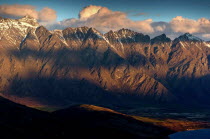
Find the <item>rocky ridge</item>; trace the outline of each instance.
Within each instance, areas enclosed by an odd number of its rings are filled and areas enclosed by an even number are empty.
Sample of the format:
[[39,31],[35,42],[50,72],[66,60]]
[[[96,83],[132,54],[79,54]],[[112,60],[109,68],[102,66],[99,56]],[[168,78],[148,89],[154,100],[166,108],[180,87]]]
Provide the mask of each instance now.
[[189,103],[208,103],[210,89],[208,85],[210,69],[210,43],[202,40],[188,33],[184,34],[173,41],[163,34],[152,39],[147,35],[141,34],[128,29],[122,29],[118,31],[113,31],[103,34],[93,28],[84,27],[74,28],[68,28],[61,30],[48,31],[45,27],[39,26],[34,20],[29,17],[25,17],[17,20],[9,19],[1,19],[0,24],[4,24],[1,28],[0,36],[1,36],[0,44],[2,50],[0,56],[0,78],[1,76],[0,88],[3,93],[2,95],[8,97],[12,96],[21,97],[28,97],[47,105],[55,105],[59,104],[66,105],[79,102],[96,104],[103,103],[123,104],[137,102],[144,100],[149,102],[154,101],[160,102],[185,101],[186,97]]

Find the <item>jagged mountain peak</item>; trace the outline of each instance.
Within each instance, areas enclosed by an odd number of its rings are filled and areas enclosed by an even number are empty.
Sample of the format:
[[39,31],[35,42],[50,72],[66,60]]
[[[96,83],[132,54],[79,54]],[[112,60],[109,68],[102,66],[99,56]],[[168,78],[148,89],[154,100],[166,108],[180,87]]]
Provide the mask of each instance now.
[[92,28],[88,28],[90,29],[87,31],[88,36],[93,36],[91,37],[95,36],[94,39],[95,37],[98,38],[105,38],[103,37],[104,35],[103,34],[94,28],[90,27]]
[[149,43],[150,41],[150,37],[148,35],[144,35],[144,34],[133,31],[129,29],[123,29],[125,28],[121,29],[117,31],[112,31],[112,30],[108,32],[104,35],[109,40],[112,42],[119,42],[123,44],[124,43],[128,44],[131,43]]
[[[25,25],[29,24],[30,27],[30,25],[33,26],[39,26],[39,25],[38,21],[34,18],[30,16],[25,16],[23,17],[18,19],[14,19],[8,18],[0,17],[0,23],[16,24],[21,24]],[[28,24],[25,24],[26,23]]]
[[141,34],[142,33],[138,33],[129,29],[128,29],[123,28],[115,32],[117,34],[121,36],[122,37],[129,37],[133,36],[137,34]]
[[109,31],[109,32],[105,34],[105,36],[114,37],[121,40],[123,44],[124,42],[126,43],[137,42],[135,43],[144,42],[149,43],[150,41],[150,37],[147,35],[145,35],[141,33],[139,33],[129,29],[121,28],[123,29],[121,29],[117,31]]
[[20,22],[24,22],[29,24],[33,26],[39,26],[39,25],[38,21],[34,18],[28,15],[25,16],[17,20]]
[[171,39],[166,36],[166,34],[161,34],[163,35],[156,36],[155,38],[151,39],[151,44],[159,43],[170,42],[171,42]]
[[39,24],[37,20],[32,17],[28,16],[25,16],[19,19],[1,18],[3,17],[0,18],[0,22],[1,24],[0,29],[6,30],[5,29],[17,28],[21,30],[25,29],[29,27],[35,28],[39,26]]
[[84,27],[79,27],[75,28],[77,31],[82,32],[87,32],[90,28],[86,26],[82,26]]
[[[69,27],[63,30],[63,31],[70,30],[73,32],[71,33],[78,33],[78,32],[82,33],[95,34],[99,37],[101,38],[103,36],[107,38],[107,37],[123,39],[133,39],[134,41],[141,42],[137,40],[141,39],[139,38],[143,39],[143,42],[151,42],[151,44],[165,42],[171,42],[172,40],[164,34],[157,36],[150,40],[150,36],[149,35],[145,35],[141,33],[137,32],[134,31],[129,29],[123,28],[119,30],[115,31],[111,30],[108,32],[104,34],[99,31],[96,29],[92,27],[82,26],[84,27],[78,27],[72,28],[74,27]],[[174,38],[174,42],[185,41],[191,41],[198,42],[202,42],[203,40],[189,33],[186,33],[180,36],[175,39]],[[209,43],[208,41],[207,43]]]
[[32,20],[30,19],[35,20],[36,20],[36,19],[29,15],[25,15],[27,16],[23,16],[23,17],[19,19],[25,19]]
[[[69,27],[61,31],[64,33],[67,33],[68,31],[68,35],[70,33],[71,34],[75,34],[76,36],[79,32],[79,34],[83,34],[83,35],[87,33],[90,28],[85,26],[81,27]],[[55,30],[54,29],[54,31],[55,31]]]
[[114,33],[114,31],[112,30],[109,31],[109,32],[106,33]]
[[96,33],[100,33],[101,34],[99,31],[94,28],[90,27],[92,28],[89,28],[88,32]]
[[38,35],[38,36],[43,34],[49,36],[51,34],[50,31],[49,31],[43,26],[39,26],[38,28],[37,26],[35,33],[40,35]]
[[81,27],[68,27],[63,30],[89,30],[90,28],[91,27],[83,26]]
[[20,45],[20,44],[24,39],[30,31],[35,31],[38,26],[39,26],[38,22],[34,18],[27,16],[19,19],[1,18],[0,21],[0,42],[1,40],[0,46],[5,44],[9,47],[13,47]]
[[119,30],[116,32],[121,33],[133,32],[135,32],[129,29],[123,28]]
[[0,23],[9,22],[13,21],[14,23],[14,19],[7,18],[1,17],[0,18]]
[[37,27],[37,30],[46,31],[44,32],[48,31],[49,32],[44,26],[41,26]]
[[116,32],[112,30],[111,30],[103,35],[107,36],[111,36],[109,37],[113,36],[111,37],[116,36]]
[[186,33],[182,35],[175,39],[175,43],[177,41],[189,41],[198,42],[202,42],[203,40],[189,33]]

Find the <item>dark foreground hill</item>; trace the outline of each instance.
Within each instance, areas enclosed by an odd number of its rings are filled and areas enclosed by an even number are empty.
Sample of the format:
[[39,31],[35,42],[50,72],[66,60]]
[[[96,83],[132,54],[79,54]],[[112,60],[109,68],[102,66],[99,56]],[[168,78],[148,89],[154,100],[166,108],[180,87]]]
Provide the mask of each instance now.
[[[179,121],[164,121],[160,121],[153,119],[146,118],[135,116],[131,116],[127,115],[105,108],[92,105],[81,105],[73,106],[69,108],[61,110],[56,111],[51,113],[41,111],[26,107],[12,102],[2,98],[0,98],[0,132],[1,130],[0,139],[35,139],[39,138],[50,139],[54,138],[59,139],[64,139],[68,138],[75,139],[95,139],[102,138],[100,139],[115,138],[129,139],[150,138],[166,138],[170,134],[179,131],[183,131],[190,127],[190,125],[195,129],[202,127],[204,128],[204,123],[196,124],[188,122],[188,126],[185,126],[187,122],[179,124]],[[205,126],[207,127],[207,123]]]
[[55,138],[59,139],[66,138],[80,139],[85,138],[113,138],[111,137],[120,138],[129,138],[152,137],[163,137],[168,135],[171,131],[163,127],[155,126],[151,124],[138,121],[133,118],[123,114],[116,112],[112,110],[100,107],[90,105],[86,105],[76,106],[63,110],[57,111],[53,113],[49,113],[40,111],[23,106],[9,101],[2,98],[0,100],[0,124],[1,132],[0,137],[3,139],[18,138],[25,139],[50,138],[48,139]]

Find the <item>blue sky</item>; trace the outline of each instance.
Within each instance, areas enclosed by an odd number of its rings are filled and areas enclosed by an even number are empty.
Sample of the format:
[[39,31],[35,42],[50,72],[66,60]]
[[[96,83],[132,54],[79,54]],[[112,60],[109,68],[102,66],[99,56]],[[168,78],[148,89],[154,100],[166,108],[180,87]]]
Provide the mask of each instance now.
[[[151,18],[155,21],[169,21],[173,18],[177,16],[182,16],[186,18],[197,19],[203,17],[210,19],[210,0],[154,0],[0,0],[0,4],[26,4],[35,6],[38,10],[43,8],[44,7],[48,7],[54,9],[57,13],[58,19],[57,17],[57,21],[69,18],[77,18],[78,16],[79,10],[80,12],[83,7],[90,5],[97,5],[101,6],[106,7],[114,11],[122,11],[128,13],[129,18],[133,20],[139,20]],[[139,16],[133,16],[138,13],[144,13],[147,15]]]

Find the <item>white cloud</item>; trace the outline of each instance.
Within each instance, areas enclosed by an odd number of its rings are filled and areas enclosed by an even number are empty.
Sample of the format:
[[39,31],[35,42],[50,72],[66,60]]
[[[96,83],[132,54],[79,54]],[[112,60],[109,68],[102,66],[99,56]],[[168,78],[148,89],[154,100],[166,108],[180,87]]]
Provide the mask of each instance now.
[[210,34],[202,34],[201,36],[204,38],[209,39],[210,39]]
[[44,8],[40,11],[39,12],[38,16],[39,14],[39,20],[44,21],[55,21],[57,17],[56,12],[56,11],[47,7]]
[[[59,25],[61,28],[70,27],[77,27],[84,26],[93,27],[103,32],[107,32],[111,30],[118,30],[122,28],[126,28],[145,33],[153,33],[154,31],[153,27],[151,25],[152,21],[153,23],[152,19],[150,19],[139,21],[135,21],[131,20],[128,18],[126,13],[118,11],[113,11],[105,7],[91,5],[86,7],[79,13],[79,19],[68,19],[60,22],[54,25],[54,26],[58,27]],[[48,27],[53,27],[49,25]]]
[[178,16],[174,18],[173,18],[170,23],[170,25],[173,31],[175,32],[179,32],[186,33],[184,32],[195,33],[210,33],[210,22],[209,20],[205,18],[201,18],[197,20],[190,19],[186,18],[183,18],[182,16]]
[[29,5],[20,5],[17,4],[13,5],[0,5],[0,15],[6,17],[10,17],[17,18],[25,16],[25,15],[29,15],[34,18],[41,21],[52,21],[56,20],[57,17],[56,12],[56,11],[47,7],[44,7],[41,11],[37,11],[36,8],[36,7]]
[[86,19],[97,13],[98,13],[98,11],[102,8],[104,8],[100,6],[90,5],[91,6],[84,7],[82,11],[79,13],[79,17],[81,20],[85,20]]
[[166,28],[166,25],[160,25],[155,27],[154,27],[156,31],[160,32],[164,32]]
[[67,19],[52,25],[48,25],[48,27],[52,29],[56,28],[63,29],[67,27],[79,27],[84,26],[93,27],[102,32],[107,32],[111,30],[118,30],[122,28],[126,28],[143,33],[148,34],[152,37],[159,35],[163,33],[164,33],[169,36],[173,39],[178,36],[182,34],[187,32],[190,33],[197,35],[203,39],[208,39],[210,32],[210,20],[205,18],[201,18],[197,20],[190,19],[182,17],[183,16],[178,16],[174,18],[169,22],[155,22],[151,19],[144,20],[134,21],[128,18],[126,13],[119,11],[113,11],[109,9],[106,7],[90,5],[90,6],[85,7],[80,11],[78,20],[74,18],[70,19]]

